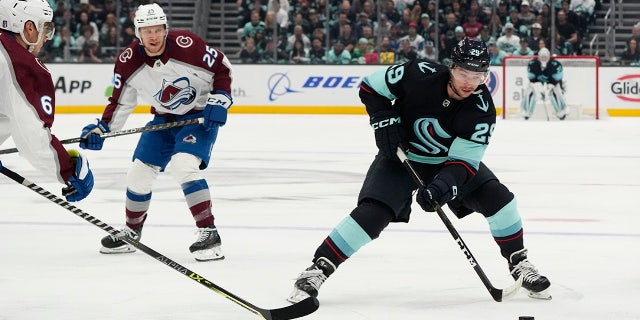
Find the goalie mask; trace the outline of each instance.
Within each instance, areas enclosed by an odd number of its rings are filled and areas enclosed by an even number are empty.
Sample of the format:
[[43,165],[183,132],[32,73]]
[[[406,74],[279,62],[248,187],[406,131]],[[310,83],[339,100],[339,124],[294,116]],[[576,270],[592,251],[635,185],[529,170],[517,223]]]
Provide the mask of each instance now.
[[550,51],[546,48],[541,48],[538,53],[538,58],[541,64],[542,68],[545,68],[547,64],[550,59]]
[[152,4],[140,5],[137,10],[135,14],[135,18],[134,22],[135,28],[135,32],[136,36],[140,41],[142,43],[140,32],[140,28],[144,27],[160,25],[165,25],[165,30],[169,30],[168,29],[167,17],[162,8],[158,4],[154,3]]
[[[0,0],[0,28],[11,32],[20,34],[21,38],[29,47],[31,53],[40,40],[44,34],[47,40],[51,40],[55,32],[55,28],[52,22],[53,16],[53,11],[46,0]],[[28,41],[24,33],[24,26],[29,21],[33,22],[39,34],[35,43]]]

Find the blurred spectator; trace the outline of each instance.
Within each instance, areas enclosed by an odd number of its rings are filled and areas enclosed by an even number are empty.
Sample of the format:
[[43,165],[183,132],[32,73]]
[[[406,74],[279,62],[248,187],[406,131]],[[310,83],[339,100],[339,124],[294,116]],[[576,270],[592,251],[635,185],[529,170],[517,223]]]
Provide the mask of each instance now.
[[103,61],[98,41],[92,40],[88,40],[83,46],[78,58],[78,62],[83,63],[102,63]]
[[103,55],[108,60],[115,61],[115,57],[119,54],[120,42],[117,26],[110,26],[108,32],[103,36],[101,36],[100,45],[102,49]]
[[278,24],[283,30],[287,30],[289,23],[289,11],[290,9],[288,0],[269,0],[267,7],[267,12],[273,12],[275,15],[275,19]]
[[496,38],[492,36],[489,26],[484,25],[486,26],[481,27],[480,34],[475,38],[482,41],[488,46],[489,43],[494,43],[496,42]]
[[507,23],[505,23],[505,27],[509,22],[513,26],[514,32],[519,32],[521,26],[526,25],[522,22],[525,22],[519,18],[519,12],[516,8],[512,8],[510,11],[509,16],[507,19]]
[[308,55],[310,62],[310,64],[324,64],[325,62],[325,56],[326,54],[323,43],[320,39],[316,38],[315,37],[312,41],[312,46],[310,50],[309,51]]
[[255,43],[255,39],[251,37],[247,37],[244,42],[244,46],[239,55],[241,63],[246,64],[257,64],[261,58],[260,53]]
[[[275,13],[272,11],[268,11],[265,16],[264,21],[264,29],[257,30],[253,37],[256,38],[257,33],[263,32],[264,36],[264,39],[274,39],[276,44],[280,47],[281,50],[286,50],[286,44],[287,35],[285,31],[287,29],[282,29],[279,24],[277,24]],[[261,49],[264,49],[264,43],[262,43]]]
[[540,24],[536,22],[531,27],[531,35],[525,38],[527,40],[528,44],[528,45],[536,55],[539,50],[539,40],[543,38],[541,34],[541,26]]
[[379,62],[382,64],[394,64],[395,62],[395,51],[392,49],[389,38],[383,38],[381,42],[379,55],[380,57]]
[[490,65],[497,66],[503,65],[502,64],[503,60],[506,55],[507,57],[507,53],[506,53],[499,48],[495,43],[490,43],[488,47],[488,51],[490,58]]
[[477,21],[477,17],[474,15],[467,15],[467,20],[462,26],[466,37],[472,38],[476,38],[478,36],[483,25],[479,22]]
[[127,46],[136,39],[134,22],[135,16],[135,10],[130,10],[123,22],[121,27],[122,47]]
[[497,39],[496,44],[501,50],[507,54],[511,54],[518,48],[520,41],[520,37],[516,36],[514,30],[514,25],[511,23],[507,23],[504,28],[504,34]]
[[395,25],[398,27],[397,33],[399,38],[400,37],[404,37],[408,34],[409,24],[414,21],[411,20],[411,11],[409,8],[405,8],[402,12],[401,19],[401,21]]
[[421,1],[415,1],[410,11],[410,16],[411,22],[415,23],[419,23],[420,19],[421,19],[422,9],[420,2]]
[[369,48],[369,41],[365,38],[363,37],[358,40],[358,44],[357,45],[354,49],[351,57],[352,63],[357,64],[366,64],[365,55],[366,55],[373,52],[374,51]]
[[594,11],[596,4],[594,0],[571,0],[569,7],[570,11],[575,13],[577,17],[575,24],[579,31],[582,38],[588,30],[588,26],[593,23],[595,18]]
[[394,0],[384,0],[384,5],[383,12],[387,19],[393,23],[397,23],[401,20],[401,16],[395,6]]
[[330,35],[331,39],[337,39],[340,35],[342,31],[343,26],[349,24],[347,25],[351,25],[350,21],[347,17],[347,13],[344,11],[342,11],[338,13],[337,20],[333,22],[330,27]]
[[296,41],[300,41],[302,42],[305,49],[305,50],[309,50],[311,46],[311,42],[309,38],[306,34],[304,34],[302,26],[298,25],[296,25],[293,30],[293,34],[287,38],[286,52],[290,52],[292,50]]
[[104,21],[100,28],[100,37],[103,37],[107,35],[112,27],[115,27],[117,31],[117,29],[119,24],[116,15],[113,13],[108,13],[105,17]]
[[91,36],[91,40],[98,42],[99,40],[99,36],[100,32],[98,27],[95,22],[89,20],[89,13],[84,11],[78,14],[79,20],[76,26],[76,31],[75,36],[77,39],[85,34],[86,27],[92,27],[93,31],[90,36]]
[[87,43],[90,40],[97,42],[99,41],[95,40],[94,39],[94,30],[90,25],[86,25],[82,27],[81,31],[81,35],[78,37],[76,37],[76,42],[77,46],[82,48],[86,42]]
[[444,61],[444,59],[448,59],[451,55],[453,50],[460,41],[464,39],[465,36],[463,28],[461,26],[457,26],[454,30],[454,39],[446,39],[443,45],[441,46],[439,56],[440,61]]
[[434,22],[433,24],[428,13],[423,13],[421,16],[420,23],[418,27],[418,31],[421,36],[426,40],[437,41],[437,39],[435,33]]
[[355,22],[355,27],[354,32],[356,37],[361,37],[363,33],[362,29],[366,27],[373,29],[373,25],[367,13],[363,12],[362,12],[358,14],[358,19],[356,23]]
[[629,38],[634,38],[638,41],[640,42],[640,22],[639,22],[632,26],[631,33],[631,37]]
[[455,37],[455,29],[459,26],[457,21],[455,15],[451,14],[447,14],[445,23],[440,29],[440,40],[444,43],[448,38],[448,40],[456,38]]
[[464,21],[468,21],[467,17],[472,15],[476,17],[476,21],[483,25],[485,25],[489,24],[491,18],[489,14],[485,13],[480,5],[477,0],[471,0],[468,11],[465,12],[465,17]]
[[305,64],[309,62],[308,53],[308,49],[306,49],[304,44],[302,40],[298,39],[296,39],[290,52],[289,53],[289,63],[294,64]]
[[627,42],[626,49],[622,52],[621,57],[622,61],[627,65],[634,66],[640,66],[640,52],[638,48],[638,39],[631,37]]
[[546,39],[550,39],[550,35],[551,13],[551,9],[549,5],[548,4],[544,4],[540,13],[537,17],[536,20],[541,26],[541,36]]
[[508,8],[506,0],[501,0],[496,10],[496,14],[499,18],[502,26],[508,22],[507,19],[509,16],[509,8]]
[[250,22],[247,22],[244,26],[243,30],[242,39],[243,40],[248,37],[253,37],[257,31],[261,29],[264,30],[265,28],[265,23],[261,20],[259,11],[252,11],[250,17]]
[[574,25],[568,22],[566,13],[564,10],[560,10],[557,12],[556,27],[557,33],[567,42],[572,45],[571,51],[580,54],[580,49],[578,33]]
[[266,42],[264,51],[260,55],[259,63],[264,64],[283,64],[287,62],[288,57],[286,53],[277,45],[273,39],[267,39]]
[[313,32],[311,36],[311,40],[316,39],[316,38],[320,40],[322,45],[324,46],[325,44],[325,40],[326,36],[324,32],[324,28],[316,28]]
[[340,41],[335,41],[331,49],[326,53],[325,60],[326,64],[349,64],[351,60],[351,55],[349,51],[345,48],[344,44]]
[[400,49],[396,54],[396,63],[398,64],[413,60],[417,58],[418,58],[418,54],[415,50],[411,45],[411,44],[408,40],[404,39],[400,41]]
[[382,38],[389,37],[391,32],[390,31],[391,27],[395,25],[391,22],[391,21],[387,19],[386,15],[383,14],[377,23],[374,23],[374,27],[373,32],[376,38]]
[[288,31],[289,35],[294,33],[294,29],[298,26],[302,27],[302,29],[303,33],[308,34],[312,33],[311,27],[308,20],[305,19],[303,14],[299,12],[293,14],[293,21],[290,23]]
[[560,33],[556,33],[556,37],[555,42],[556,47],[552,51],[554,55],[576,55],[576,53],[572,44],[563,37]]
[[536,14],[531,11],[529,1],[525,0],[521,3],[520,7],[520,11],[518,15],[518,19],[523,23],[521,24],[525,25],[528,29],[534,22],[535,24]]
[[423,53],[424,58],[429,59],[433,61],[438,61],[438,54],[434,47],[434,42],[430,40],[426,41],[425,42],[425,48],[424,55]]
[[[356,36],[352,31],[351,25],[349,24],[345,24],[342,28],[341,34],[339,36],[336,40],[342,43],[344,47],[344,49],[350,53],[351,53],[357,42],[357,38]],[[327,63],[329,63],[328,60]]]
[[367,40],[368,51],[370,52],[374,52],[377,47],[377,38],[374,36],[372,28],[368,26],[364,26],[362,32],[363,30],[363,33],[359,39],[363,38]]
[[63,25],[55,32],[50,48],[53,61],[58,62],[66,61],[71,53],[71,48],[77,47],[76,40],[70,31],[69,26]]
[[310,30],[311,28],[311,33],[312,33],[319,29],[324,33],[324,23],[320,18],[318,14],[315,9],[311,9],[309,12],[309,19],[308,19]]
[[424,44],[425,40],[421,35],[417,34],[417,24],[413,22],[412,21],[409,25],[408,34],[400,39],[400,41],[407,40],[414,49],[420,56],[423,52],[424,50]]
[[513,53],[514,56],[532,56],[535,54],[534,53],[528,45],[528,41],[524,38],[521,38],[520,41],[519,46]]
[[[238,8],[238,27],[242,29],[247,23],[251,22],[251,18],[252,12],[257,12],[259,16],[258,20],[262,21],[266,15],[267,7],[262,4],[261,0],[237,0],[236,4]],[[135,8],[131,11],[135,12]]]
[[55,24],[55,28],[58,29],[65,25],[69,26],[69,28],[73,28],[73,30],[69,29],[72,33],[75,33],[76,24],[72,14],[70,10],[65,6],[65,1],[58,1],[55,10],[53,14],[53,23]]

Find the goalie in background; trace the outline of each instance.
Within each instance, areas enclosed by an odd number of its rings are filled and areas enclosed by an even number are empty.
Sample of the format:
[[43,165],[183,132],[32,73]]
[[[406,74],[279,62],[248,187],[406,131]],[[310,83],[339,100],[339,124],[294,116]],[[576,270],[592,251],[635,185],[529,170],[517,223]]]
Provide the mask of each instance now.
[[564,98],[563,77],[563,68],[561,63],[550,56],[550,51],[546,48],[542,48],[538,53],[538,57],[529,61],[527,69],[529,84],[523,98],[521,107],[524,113],[525,120],[528,120],[532,115],[536,105],[538,95],[544,100],[548,98],[554,108],[556,117],[561,120],[564,120],[568,114],[567,106]]

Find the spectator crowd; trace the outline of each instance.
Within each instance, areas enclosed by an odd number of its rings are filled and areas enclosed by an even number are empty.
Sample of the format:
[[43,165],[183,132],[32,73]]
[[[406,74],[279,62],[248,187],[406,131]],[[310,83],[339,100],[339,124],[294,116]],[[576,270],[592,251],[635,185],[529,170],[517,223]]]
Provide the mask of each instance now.
[[[595,12],[602,0],[501,0],[497,2],[488,0],[237,0],[238,16],[238,35],[243,45],[237,59],[242,63],[284,64],[395,64],[419,57],[446,63],[454,45],[464,37],[480,39],[488,45],[492,65],[501,65],[503,58],[509,55],[535,55],[541,47],[546,47],[555,55],[583,55],[582,39],[589,39],[589,27],[596,22]],[[138,5],[154,2],[150,0],[49,0],[54,10],[55,35],[53,41],[47,41],[42,59],[48,62],[113,62],[118,53],[135,38],[133,19]],[[619,56],[626,65],[640,65],[640,21],[633,28],[625,49]],[[551,13],[555,12],[555,34],[551,33]]]

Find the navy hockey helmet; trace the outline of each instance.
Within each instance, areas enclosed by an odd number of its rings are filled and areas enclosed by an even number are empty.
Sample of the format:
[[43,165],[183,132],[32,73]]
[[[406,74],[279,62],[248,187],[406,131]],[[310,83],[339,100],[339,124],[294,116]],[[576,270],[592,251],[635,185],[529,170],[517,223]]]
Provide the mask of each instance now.
[[490,64],[490,58],[485,43],[482,41],[465,37],[465,38],[458,43],[453,49],[451,56],[451,67],[458,66],[470,71],[479,72],[487,72]]

